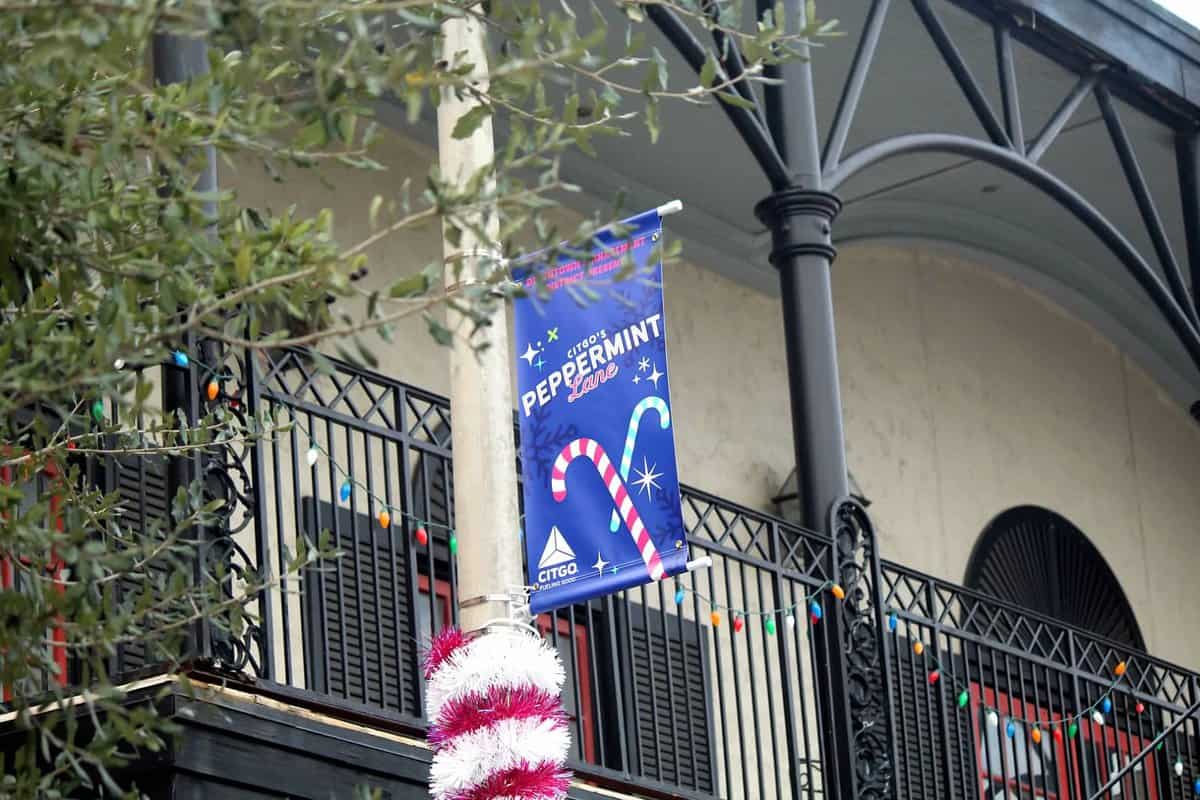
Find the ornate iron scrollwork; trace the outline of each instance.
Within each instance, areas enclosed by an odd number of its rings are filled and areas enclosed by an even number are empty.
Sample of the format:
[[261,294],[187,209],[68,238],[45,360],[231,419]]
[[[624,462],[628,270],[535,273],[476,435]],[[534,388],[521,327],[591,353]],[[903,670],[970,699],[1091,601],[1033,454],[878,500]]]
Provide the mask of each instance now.
[[857,798],[888,800],[895,796],[890,690],[888,683],[887,654],[882,635],[884,613],[880,603],[880,571],[875,532],[865,508],[852,498],[845,498],[833,504],[831,517],[834,551],[834,573],[847,595],[838,608],[841,656],[845,667],[845,688]]
[[[239,543],[237,536],[254,522],[259,487],[253,481],[255,441],[240,438],[218,442],[204,453],[202,465],[204,500],[221,499],[223,503],[215,525],[207,529],[201,549],[202,579],[216,581],[218,588],[217,602],[231,601],[249,585],[259,581],[261,571],[256,558]],[[217,668],[260,676],[263,631],[254,614],[246,614],[240,634],[234,635],[225,627],[218,627],[206,620],[208,656]],[[254,357],[246,352],[240,359],[228,351],[216,353],[216,348],[205,348],[218,357],[208,363],[220,363],[219,375],[206,377],[198,389],[207,398],[206,381],[217,381],[217,395],[207,401],[210,410],[220,406],[239,420],[241,429],[246,429],[250,409],[247,359]],[[251,612],[256,602],[252,600],[245,604]]]

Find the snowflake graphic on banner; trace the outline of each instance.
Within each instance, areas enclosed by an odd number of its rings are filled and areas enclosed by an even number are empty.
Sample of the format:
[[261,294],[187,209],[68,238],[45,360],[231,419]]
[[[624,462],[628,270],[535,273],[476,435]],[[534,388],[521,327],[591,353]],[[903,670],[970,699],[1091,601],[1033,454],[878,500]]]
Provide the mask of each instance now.
[[669,537],[679,540],[685,539],[686,532],[681,511],[681,497],[673,488],[656,493],[655,504],[658,509],[666,515],[666,519],[660,524],[656,531],[661,539],[665,539]]
[[520,452],[523,463],[533,465],[539,478],[548,487],[552,463],[565,444],[577,438],[580,433],[578,427],[573,424],[565,425],[559,424],[552,427],[549,423],[552,413],[550,407],[542,407],[532,411],[530,415],[530,423],[527,427],[526,435],[522,437]]
[[[632,289],[614,292],[622,310],[619,326],[628,326],[635,325],[643,319],[642,309],[655,302],[661,289],[655,286],[642,285],[639,290]],[[635,369],[639,361],[648,351],[657,354],[658,360],[662,363],[661,356],[665,354],[665,336],[654,338],[635,350],[628,351],[620,357],[621,367],[628,369]],[[640,298],[634,299],[640,293]]]

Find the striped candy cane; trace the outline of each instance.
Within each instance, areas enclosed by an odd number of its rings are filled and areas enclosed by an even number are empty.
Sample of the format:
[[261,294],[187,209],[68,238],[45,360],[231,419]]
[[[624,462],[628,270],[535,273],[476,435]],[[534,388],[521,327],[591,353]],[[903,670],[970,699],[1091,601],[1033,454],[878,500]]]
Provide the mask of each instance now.
[[[658,412],[661,428],[665,430],[670,426],[670,414],[666,403],[660,398],[653,396],[648,396],[638,403],[633,410],[631,415],[620,466],[618,471],[623,481],[628,481],[635,444],[642,415],[649,409],[653,409]],[[618,513],[614,509],[610,521],[610,532],[616,533],[621,523]]]
[[553,464],[551,478],[552,495],[557,503],[565,500],[567,493],[565,478],[566,470],[575,459],[582,455],[591,460],[606,486],[634,540],[653,580],[660,580],[665,577],[665,571],[658,553],[626,489],[623,481],[601,445],[591,438],[581,437],[569,443],[560,453]]

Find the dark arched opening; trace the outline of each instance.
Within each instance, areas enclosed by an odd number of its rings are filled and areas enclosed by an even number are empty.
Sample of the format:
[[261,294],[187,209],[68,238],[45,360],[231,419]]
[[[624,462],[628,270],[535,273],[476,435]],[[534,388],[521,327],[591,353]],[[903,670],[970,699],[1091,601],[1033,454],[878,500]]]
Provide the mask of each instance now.
[[1077,527],[1060,515],[1037,506],[1019,506],[1003,512],[990,523],[977,540],[968,563],[965,580],[968,587],[1046,615],[1119,643],[1145,651],[1145,642],[1132,609],[1116,577],[1099,551]]

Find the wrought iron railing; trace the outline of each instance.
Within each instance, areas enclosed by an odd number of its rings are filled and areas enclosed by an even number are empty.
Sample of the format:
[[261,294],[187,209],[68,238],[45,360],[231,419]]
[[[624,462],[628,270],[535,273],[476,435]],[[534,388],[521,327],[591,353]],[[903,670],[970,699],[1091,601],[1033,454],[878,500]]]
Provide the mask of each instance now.
[[[1106,796],[1153,799],[1191,797],[1200,767],[1200,730],[1192,713],[1200,688],[1197,675],[1138,651],[897,564],[883,562],[884,601],[898,621],[888,644],[899,798],[987,796],[1091,798],[1125,767],[1124,775]],[[933,668],[940,671],[936,684],[929,680]]]
[[[283,432],[211,460],[204,469],[222,474],[220,486],[229,499],[228,535],[211,547],[229,574],[272,580],[246,609],[254,621],[236,641],[216,630],[203,631],[197,650],[213,667],[250,676],[261,690],[274,690],[417,730],[423,729],[423,686],[419,665],[421,647],[431,634],[456,621],[458,592],[449,404],[439,396],[336,360],[323,372],[304,351],[282,351],[226,364],[228,396],[217,398],[249,416],[267,414],[292,424]],[[696,798],[818,797],[825,793],[820,687],[828,666],[822,626],[811,621],[802,607],[828,583],[833,563],[828,538],[687,487],[681,492],[682,522],[695,555],[713,557],[713,569],[689,576],[685,603],[678,604],[672,583],[647,586],[541,616],[535,624],[560,652],[569,675],[564,698],[573,728],[573,767],[595,781]],[[101,470],[105,485],[124,491],[128,508],[165,509],[167,463],[142,461]],[[284,567],[305,539],[316,544],[323,534],[342,557],[293,575]],[[795,624],[768,629],[764,618],[750,617],[736,630],[728,609],[765,610],[795,605]],[[115,666],[118,671],[143,667],[148,660],[133,650]],[[387,528],[377,521],[383,505],[393,509]],[[339,494],[347,478],[355,488],[345,500]],[[714,622],[713,603],[723,616]]]
[[[1090,797],[1120,767],[1143,756],[1121,781],[1123,795],[1151,800],[1188,796],[1200,765],[1196,719],[1173,727],[1160,751],[1141,752],[1198,700],[1198,676],[1057,622],[878,558],[867,513],[851,500],[836,507],[828,537],[690,488],[681,490],[682,523],[695,556],[711,555],[714,567],[685,577],[691,589],[678,604],[672,584],[650,585],[541,616],[536,625],[561,653],[569,676],[564,698],[573,725],[573,766],[596,783],[691,798],[842,797],[953,798],[1003,795],[1061,800]],[[203,631],[199,651],[219,667],[248,674],[260,688],[419,731],[424,728],[421,641],[458,618],[450,410],[445,398],[335,360],[319,371],[310,353],[281,351],[231,363],[227,403],[296,423],[285,432],[209,462],[231,502],[226,532],[209,549],[230,574],[276,579],[248,608],[255,621],[238,640]],[[166,463],[113,464],[102,475],[143,518],[166,506],[152,497]],[[316,542],[324,531],[343,556],[293,576],[282,568],[304,538]],[[793,625],[751,616],[736,630],[726,608],[759,611],[794,606],[812,594],[822,606],[819,624],[796,612]],[[1115,704],[1102,726],[1084,718],[1073,734],[1056,722],[1106,697]],[[379,501],[400,511],[386,528],[378,523]],[[571,431],[548,432],[538,446],[557,447]],[[117,667],[141,667],[145,655],[132,650]],[[834,580],[846,588],[845,601],[822,589]],[[347,476],[356,487],[344,501],[338,494]],[[990,728],[987,710],[997,710],[998,724]],[[1121,661],[1127,669],[1118,681],[1112,671]],[[1007,717],[1018,718],[1009,737]]]

